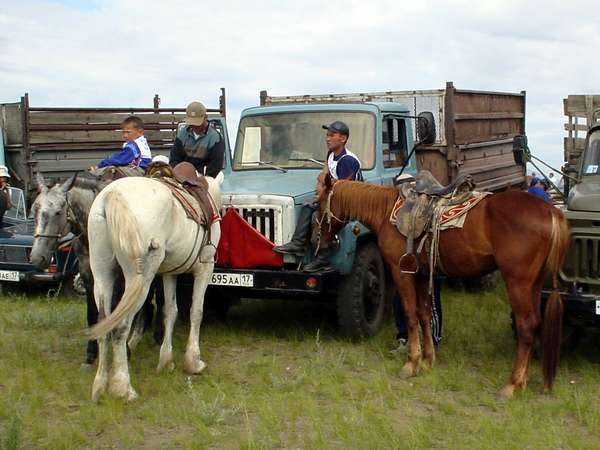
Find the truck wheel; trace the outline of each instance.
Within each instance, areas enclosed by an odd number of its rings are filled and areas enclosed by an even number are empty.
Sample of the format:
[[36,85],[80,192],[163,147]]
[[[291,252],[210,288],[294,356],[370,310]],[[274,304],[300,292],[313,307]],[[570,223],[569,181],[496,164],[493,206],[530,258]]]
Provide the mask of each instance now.
[[384,319],[386,307],[386,289],[384,265],[380,254],[377,245],[373,243],[367,243],[357,250],[351,273],[344,277],[339,287],[337,297],[337,313],[339,325],[344,334],[352,338],[361,338],[376,335]]

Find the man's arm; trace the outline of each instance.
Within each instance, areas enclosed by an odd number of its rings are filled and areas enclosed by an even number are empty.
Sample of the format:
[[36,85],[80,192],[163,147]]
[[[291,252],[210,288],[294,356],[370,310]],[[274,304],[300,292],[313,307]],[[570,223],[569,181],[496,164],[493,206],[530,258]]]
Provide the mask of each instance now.
[[216,177],[223,167],[225,147],[223,138],[221,138],[208,152],[209,159],[206,165],[206,176]]
[[337,174],[340,180],[348,179],[350,180],[354,180],[358,171],[360,170],[360,166],[358,162],[355,158],[349,156],[345,156],[340,159],[336,168]]
[[169,158],[169,164],[174,167],[181,162],[185,161],[185,152],[183,148],[183,144],[181,140],[177,137],[171,150]]

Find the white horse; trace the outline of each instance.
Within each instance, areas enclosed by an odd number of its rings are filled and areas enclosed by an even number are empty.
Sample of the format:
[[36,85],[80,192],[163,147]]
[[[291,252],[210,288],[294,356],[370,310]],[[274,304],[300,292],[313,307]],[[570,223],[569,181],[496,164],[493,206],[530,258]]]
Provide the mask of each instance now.
[[[198,374],[207,366],[200,358],[199,335],[205,291],[213,271],[216,250],[220,237],[220,222],[214,221],[209,231],[187,217],[186,212],[167,186],[154,179],[133,177],[118,180],[112,183],[97,196],[89,213],[88,226],[91,267],[94,279],[94,291],[100,322],[88,331],[91,337],[98,340],[99,348],[98,367],[92,390],[92,398],[95,402],[108,389],[110,394],[129,400],[135,399],[137,394],[131,385],[127,357],[126,341],[135,313],[141,308],[155,274],[162,274],[165,294],[164,315],[164,335],[157,370],[174,367],[172,353],[172,335],[177,313],[176,292],[176,274],[194,273],[193,297],[190,315],[190,332],[184,359],[184,370],[191,374]],[[125,279],[125,291],[119,305],[111,312],[111,298],[117,265],[121,266]],[[208,177],[209,191],[216,208],[220,211],[220,186],[224,177],[221,172],[215,179]],[[107,341],[110,332],[113,345],[113,366],[109,381]],[[195,200],[189,195],[189,201],[196,205]]]

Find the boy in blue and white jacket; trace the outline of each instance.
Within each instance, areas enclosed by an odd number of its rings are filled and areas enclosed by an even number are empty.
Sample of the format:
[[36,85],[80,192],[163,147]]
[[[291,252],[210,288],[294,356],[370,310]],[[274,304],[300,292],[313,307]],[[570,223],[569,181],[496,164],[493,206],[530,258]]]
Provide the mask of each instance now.
[[152,160],[151,150],[144,135],[144,128],[143,121],[138,117],[134,116],[130,116],[122,122],[122,137],[125,142],[121,151],[114,154],[108,158],[101,161],[97,166],[99,169],[110,166],[133,166],[145,170]]

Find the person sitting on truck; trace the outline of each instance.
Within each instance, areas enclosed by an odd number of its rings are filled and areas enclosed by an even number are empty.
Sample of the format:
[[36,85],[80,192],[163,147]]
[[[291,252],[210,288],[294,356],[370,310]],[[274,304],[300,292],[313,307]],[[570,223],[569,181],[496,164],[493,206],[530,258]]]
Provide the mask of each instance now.
[[3,220],[5,212],[12,207],[9,181],[10,175],[6,166],[0,164],[0,228],[4,227],[3,226]]
[[128,116],[122,123],[122,135],[124,142],[122,150],[99,162],[97,169],[101,169],[112,166],[131,166],[138,169],[145,170],[152,160],[151,150],[144,135],[144,125],[142,120],[136,116]]
[[202,103],[194,101],[189,104],[186,109],[185,126],[179,128],[176,138],[169,157],[171,166],[174,167],[178,164],[185,161],[193,164],[199,174],[214,177],[216,177],[223,167],[225,149],[224,140],[220,133],[213,127],[209,124],[206,109]]
[[541,198],[548,203],[552,203],[552,200],[550,196],[547,192],[548,186],[544,179],[533,177],[530,182],[530,186],[527,193],[537,196]]
[[[342,179],[358,181],[363,181],[360,161],[356,155],[345,148],[349,137],[349,128],[344,122],[336,121],[328,125],[323,125],[323,129],[327,130],[326,137],[326,143],[328,150],[326,162],[319,177],[327,173],[336,180]],[[314,199],[303,206],[291,241],[284,245],[276,246],[272,249],[279,253],[295,254],[300,255],[304,254],[308,243],[314,216],[318,213],[319,203]],[[305,272],[314,272],[326,268],[329,263],[330,249],[321,247],[318,252],[315,260],[303,267]]]

